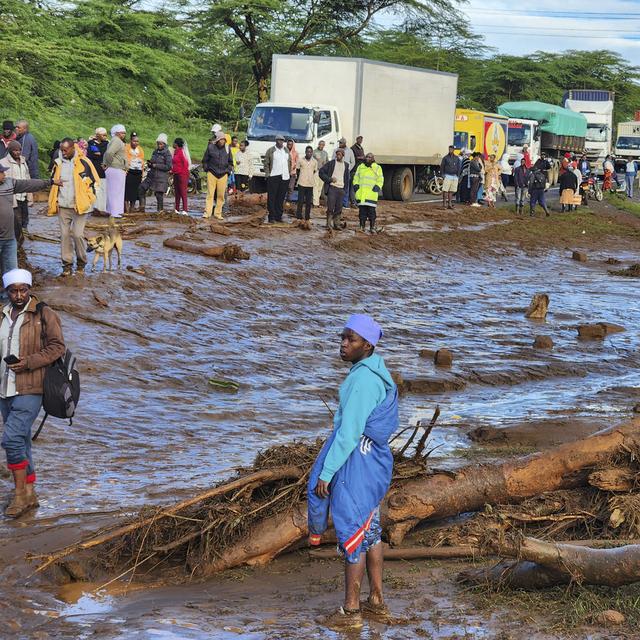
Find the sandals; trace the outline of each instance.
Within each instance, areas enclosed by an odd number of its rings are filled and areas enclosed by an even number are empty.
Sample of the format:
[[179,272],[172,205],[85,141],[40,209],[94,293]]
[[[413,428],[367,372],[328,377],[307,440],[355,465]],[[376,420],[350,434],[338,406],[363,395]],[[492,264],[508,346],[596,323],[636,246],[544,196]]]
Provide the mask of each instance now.
[[345,607],[340,607],[337,611],[317,619],[317,622],[333,630],[341,631],[360,630],[363,626],[363,620],[359,609],[353,610],[343,608]]
[[361,603],[361,608],[362,614],[366,617],[381,623],[388,623],[391,619],[391,613],[386,604],[375,604],[370,601],[370,599],[368,599]]

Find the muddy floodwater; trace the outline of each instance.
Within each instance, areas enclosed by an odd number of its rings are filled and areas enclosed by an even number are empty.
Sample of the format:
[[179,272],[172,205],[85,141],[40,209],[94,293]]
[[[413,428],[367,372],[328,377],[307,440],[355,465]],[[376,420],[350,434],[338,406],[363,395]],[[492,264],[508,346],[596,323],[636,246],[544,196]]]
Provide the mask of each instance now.
[[[15,622],[14,637],[143,638],[338,638],[313,622],[314,615],[339,602],[340,570],[338,563],[278,560],[270,570],[246,570],[202,584],[137,590],[133,582],[127,595],[107,589],[101,597],[62,592],[38,578],[28,578],[29,568],[21,560],[25,552],[54,548],[144,505],[170,503],[208,487],[236,467],[251,462],[260,449],[281,442],[327,436],[338,385],[347,371],[338,358],[338,334],[349,313],[366,311],[376,317],[386,331],[379,349],[389,368],[407,380],[425,380],[430,393],[405,393],[401,403],[401,427],[429,419],[438,403],[442,412],[430,442],[437,466],[459,467],[472,444],[466,433],[478,427],[553,426],[551,441],[563,439],[562,430],[582,425],[590,432],[626,418],[640,398],[638,280],[611,276],[604,260],[613,255],[625,265],[637,260],[637,241],[590,247],[587,264],[570,260],[572,247],[554,246],[533,253],[514,246],[479,253],[472,245],[403,250],[401,240],[434,226],[420,218],[387,228],[395,242],[387,248],[378,237],[370,248],[363,241],[324,241],[318,217],[313,232],[263,227],[241,231],[232,239],[252,254],[250,260],[232,264],[163,248],[162,239],[188,230],[176,220],[147,225],[160,232],[125,241],[124,265],[137,269],[58,280],[59,245],[38,240],[27,241],[30,262],[42,268],[37,294],[61,312],[66,341],[81,362],[82,400],[72,427],[52,419],[35,446],[41,508],[19,522],[0,520],[4,591],[2,615]],[[418,613],[423,622],[395,627],[366,627],[363,638],[413,638],[421,624],[426,637],[490,638],[495,627],[445,591],[425,565],[413,575],[395,565],[387,569],[402,585],[390,591],[397,614]],[[578,341],[576,325],[601,320],[627,328],[600,341]],[[551,302],[546,321],[527,320],[523,314],[535,292],[548,292]],[[42,237],[57,238],[57,220],[34,216],[32,231]],[[436,367],[426,351],[447,347],[455,356],[451,368]],[[556,345],[551,351],[532,348],[535,335],[550,335]],[[237,391],[210,385],[211,378],[236,381]],[[475,218],[461,227],[471,232],[484,226]],[[6,599],[17,598],[19,611],[13,615]],[[207,241],[217,245],[229,239],[208,234]],[[440,611],[438,620],[424,618],[426,611]]]

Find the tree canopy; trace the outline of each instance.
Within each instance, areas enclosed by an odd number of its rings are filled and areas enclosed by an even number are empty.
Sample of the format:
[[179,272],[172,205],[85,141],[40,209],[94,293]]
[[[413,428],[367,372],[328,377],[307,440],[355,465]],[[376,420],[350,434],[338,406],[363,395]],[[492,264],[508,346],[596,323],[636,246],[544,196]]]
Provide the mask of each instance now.
[[[616,91],[615,121],[631,119],[640,106],[640,70],[615,52],[570,50],[559,53],[538,52],[521,56],[506,55],[487,48],[460,11],[457,0],[206,0],[167,0],[164,4],[132,0],[0,0],[3,36],[0,40],[1,118],[26,117],[34,122],[33,130],[44,145],[63,135],[87,135],[96,127],[120,121],[153,137],[161,130],[192,132],[205,142],[209,124],[217,120],[236,130],[242,126],[238,115],[242,104],[248,109],[267,97],[273,53],[355,56],[413,66],[455,72],[459,77],[459,105],[493,111],[501,102],[533,99],[559,104],[567,88],[600,88]],[[197,140],[189,143],[197,154]]]

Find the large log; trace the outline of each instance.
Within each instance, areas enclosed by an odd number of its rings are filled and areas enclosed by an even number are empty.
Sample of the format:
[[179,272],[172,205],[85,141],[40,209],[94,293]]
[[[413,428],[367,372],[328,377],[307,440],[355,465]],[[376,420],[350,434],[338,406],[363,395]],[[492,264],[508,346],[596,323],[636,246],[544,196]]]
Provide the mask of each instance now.
[[464,581],[502,583],[515,588],[538,588],[567,583],[574,581],[582,584],[601,585],[616,587],[640,581],[640,544],[627,545],[610,549],[597,549],[565,543],[544,542],[535,538],[526,537],[518,543],[497,543],[491,547],[500,555],[519,558],[517,563],[502,563],[490,569],[464,573],[460,575]]
[[407,481],[393,488],[387,499],[386,521],[390,540],[393,544],[399,544],[409,530],[421,521],[427,519],[437,519],[479,510],[486,504],[504,504],[515,503],[544,492],[584,485],[589,471],[595,466],[604,462],[623,446],[637,446],[640,442],[640,418],[627,424],[602,431],[585,439],[565,444],[541,453],[506,461],[496,465],[472,465],[454,473],[439,473]]
[[[396,481],[387,499],[383,522],[392,543],[399,544],[409,530],[422,520],[441,518],[481,509],[487,504],[517,503],[525,498],[549,491],[587,484],[588,472],[623,448],[635,449],[640,443],[640,418],[627,424],[601,432],[583,440],[566,444],[544,452],[493,465],[474,465],[466,467],[455,473],[443,472],[423,475],[415,479]],[[193,569],[200,573],[208,574],[244,564],[263,564],[308,535],[305,502],[291,505],[291,510],[265,518],[257,523],[244,539],[221,550],[219,559]],[[77,550],[79,545],[48,557],[47,565]]]
[[226,244],[222,246],[207,246],[191,243],[176,237],[172,237],[163,240],[163,246],[177,250],[212,257],[226,261],[232,261],[244,259],[249,259],[249,254],[236,244]]

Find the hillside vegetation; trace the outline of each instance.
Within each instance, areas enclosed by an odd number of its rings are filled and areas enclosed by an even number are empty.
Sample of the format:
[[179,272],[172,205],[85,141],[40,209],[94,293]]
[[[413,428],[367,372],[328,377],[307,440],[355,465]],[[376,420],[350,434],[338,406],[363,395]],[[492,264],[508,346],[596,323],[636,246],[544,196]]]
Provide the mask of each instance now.
[[[195,159],[203,152],[211,123],[219,120],[229,130],[242,130],[246,124],[238,116],[243,105],[249,114],[253,104],[267,93],[272,53],[357,56],[458,73],[460,105],[493,111],[502,101],[538,99],[558,104],[566,88],[602,88],[616,91],[616,120],[630,119],[640,104],[639,70],[611,51],[588,52],[575,50],[552,54],[542,52],[522,57],[498,54],[481,46],[482,42],[450,0],[432,0],[417,7],[408,0],[357,0],[347,13],[339,0],[316,0],[313,4],[291,0],[211,0],[192,4],[184,0],[164,3],[132,0],[76,0],[63,3],[45,0],[3,0],[3,36],[0,40],[0,99],[2,119],[28,118],[43,150],[65,135],[88,137],[97,125],[108,127],[119,121],[140,134],[144,146],[150,147],[159,132],[186,137]],[[381,30],[367,13],[370,9],[374,16],[381,11],[396,13],[398,28]]]

